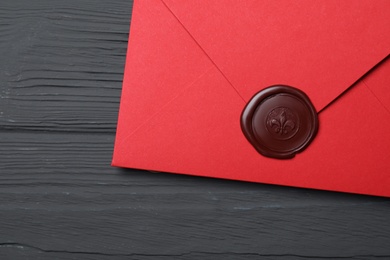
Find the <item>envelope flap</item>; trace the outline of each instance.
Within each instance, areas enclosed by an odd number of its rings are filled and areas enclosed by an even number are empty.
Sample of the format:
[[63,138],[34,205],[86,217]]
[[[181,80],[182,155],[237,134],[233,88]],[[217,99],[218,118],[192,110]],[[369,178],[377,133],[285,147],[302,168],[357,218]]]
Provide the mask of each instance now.
[[276,84],[284,84],[296,87],[307,93],[318,111],[322,109],[388,55],[390,51],[390,1],[353,0],[345,1],[332,0],[326,1],[303,0],[297,1],[251,0],[253,1],[217,0],[204,2],[194,1],[162,0],[238,91],[247,102],[256,92],[268,86]]
[[[189,86],[201,75],[213,66],[209,59],[178,22],[172,14],[161,1],[150,0],[152,1],[143,0],[134,2],[131,27],[123,85],[118,128],[118,137],[129,135],[149,118]],[[148,112],[149,116],[145,117],[144,112]],[[166,90],[165,86],[169,86],[169,91]],[[176,44],[180,45],[178,49]]]

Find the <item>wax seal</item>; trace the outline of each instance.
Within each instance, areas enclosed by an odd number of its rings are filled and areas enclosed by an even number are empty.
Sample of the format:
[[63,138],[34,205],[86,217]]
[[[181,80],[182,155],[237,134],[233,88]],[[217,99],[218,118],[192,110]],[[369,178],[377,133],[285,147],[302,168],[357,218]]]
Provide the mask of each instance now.
[[244,109],[241,116],[241,128],[245,136],[257,151],[264,156],[281,159],[293,158],[295,154],[304,150],[316,136],[318,129],[318,117],[315,109],[307,95],[300,90],[289,86],[277,85],[264,89],[253,96]]

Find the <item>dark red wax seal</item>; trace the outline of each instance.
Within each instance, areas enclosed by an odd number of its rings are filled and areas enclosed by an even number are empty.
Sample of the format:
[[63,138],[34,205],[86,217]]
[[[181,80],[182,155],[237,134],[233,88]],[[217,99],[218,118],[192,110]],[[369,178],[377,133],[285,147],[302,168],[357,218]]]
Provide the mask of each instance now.
[[293,158],[295,154],[304,150],[316,136],[318,129],[318,117],[315,109],[307,95],[302,91],[292,87],[280,85],[276,85],[264,89],[253,96],[244,109],[241,116],[241,127],[244,134],[248,140],[258,152],[265,156],[274,158],[283,159]]

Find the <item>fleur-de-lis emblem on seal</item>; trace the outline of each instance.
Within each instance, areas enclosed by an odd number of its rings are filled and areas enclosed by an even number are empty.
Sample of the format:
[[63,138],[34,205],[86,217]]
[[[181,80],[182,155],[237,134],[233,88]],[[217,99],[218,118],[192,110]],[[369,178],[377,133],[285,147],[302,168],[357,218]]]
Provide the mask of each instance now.
[[298,125],[297,118],[291,110],[284,107],[280,107],[275,109],[270,112],[267,118],[267,123],[269,131],[273,132],[275,138],[280,139],[288,139],[295,135],[298,129]]
[[286,113],[285,109],[283,109],[280,114],[273,118],[269,121],[270,126],[274,129],[275,132],[281,134],[281,135],[286,134],[287,134],[289,130],[293,130],[295,127],[295,123],[291,120],[286,118]]

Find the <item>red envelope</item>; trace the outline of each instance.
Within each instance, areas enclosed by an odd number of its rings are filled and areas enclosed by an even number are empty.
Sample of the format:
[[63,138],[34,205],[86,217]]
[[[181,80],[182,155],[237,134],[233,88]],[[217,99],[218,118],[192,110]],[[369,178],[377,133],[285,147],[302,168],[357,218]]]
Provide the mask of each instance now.
[[[390,196],[390,60],[388,56],[390,52],[390,0],[357,0],[342,1],[337,0],[317,1],[310,0],[290,1],[258,0],[246,1],[230,0],[196,1],[166,0],[143,0],[134,2],[127,58],[113,160],[114,166],[300,187],[384,196]],[[245,106],[257,92],[275,84],[289,85],[301,90],[309,97],[318,113],[319,123],[318,134],[306,149],[291,159],[283,160],[264,157],[250,144],[241,130],[240,119]]]

